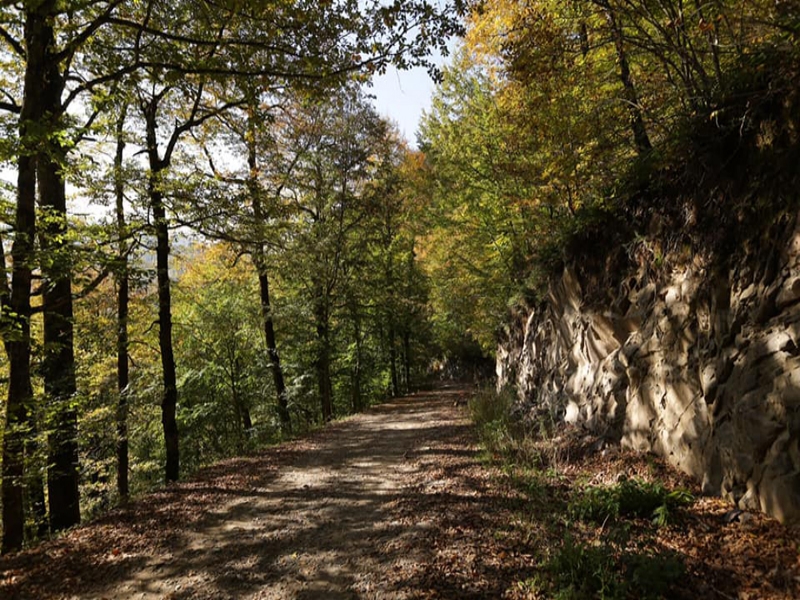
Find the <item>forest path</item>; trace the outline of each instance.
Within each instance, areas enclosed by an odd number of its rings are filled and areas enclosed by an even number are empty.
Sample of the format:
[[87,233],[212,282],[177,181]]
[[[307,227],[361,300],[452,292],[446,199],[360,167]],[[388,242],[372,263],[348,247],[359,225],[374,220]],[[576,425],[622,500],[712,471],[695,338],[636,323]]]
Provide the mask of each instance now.
[[508,493],[493,492],[491,480],[477,459],[478,451],[464,405],[469,390],[452,387],[398,399],[336,423],[308,437],[267,450],[256,457],[230,460],[201,472],[197,478],[150,495],[135,504],[71,532],[60,539],[0,561],[0,597],[9,599],[48,598],[170,599],[231,598],[288,599],[467,597],[497,597],[511,575],[490,550],[492,534],[508,516]]

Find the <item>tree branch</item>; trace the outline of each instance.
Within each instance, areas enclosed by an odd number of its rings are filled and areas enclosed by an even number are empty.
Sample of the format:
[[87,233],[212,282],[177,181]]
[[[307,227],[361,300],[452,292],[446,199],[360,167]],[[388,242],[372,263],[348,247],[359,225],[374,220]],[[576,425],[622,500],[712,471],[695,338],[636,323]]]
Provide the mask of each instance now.
[[15,114],[21,114],[21,107],[14,103],[0,101],[0,110],[4,110],[8,112]]
[[109,21],[111,14],[124,0],[113,0],[109,4],[104,12],[96,18],[79,34],[69,42],[62,51],[57,54],[55,58],[57,62],[65,61],[69,62],[76,51],[85,42],[101,27]]
[[79,300],[85,298],[99,286],[107,277],[111,273],[110,269],[107,268],[102,271],[80,291],[72,294],[72,300]]
[[26,58],[26,52],[24,47],[22,43],[15,39],[4,27],[0,26],[0,39],[4,40],[12,49],[18,56],[24,59]]

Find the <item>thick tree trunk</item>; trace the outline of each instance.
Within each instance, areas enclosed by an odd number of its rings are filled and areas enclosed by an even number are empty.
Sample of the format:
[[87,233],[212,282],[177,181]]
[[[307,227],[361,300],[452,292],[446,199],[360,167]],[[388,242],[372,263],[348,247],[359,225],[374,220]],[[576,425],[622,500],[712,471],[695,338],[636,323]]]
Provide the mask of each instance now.
[[18,162],[17,201],[12,251],[12,273],[10,297],[3,309],[12,324],[4,341],[9,361],[9,382],[3,440],[2,487],[2,508],[3,536],[0,550],[4,553],[20,549],[24,541],[24,483],[25,443],[30,435],[29,423],[32,409],[32,393],[30,363],[31,347],[30,319],[31,315],[31,278],[36,230],[35,215],[36,189],[36,153],[38,145],[30,126],[41,123],[44,113],[42,104],[48,40],[52,40],[53,32],[47,18],[54,7],[54,0],[41,3],[37,11],[29,11],[25,18],[26,65],[24,83],[24,96],[19,122],[19,131],[21,144]]
[[48,493],[51,530],[56,531],[70,527],[80,522],[79,494],[79,470],[77,436],[77,412],[73,402],[76,391],[75,364],[73,340],[73,314],[71,280],[71,266],[64,240],[67,228],[66,217],[66,199],[64,182],[60,174],[61,165],[46,156],[39,156],[38,175],[41,205],[46,211],[47,220],[40,232],[42,248],[45,253],[45,264],[42,269],[46,281],[43,295],[44,317],[44,342],[45,352],[42,367],[45,394],[48,400],[51,419],[48,430]]
[[[33,397],[31,383],[30,360],[31,347],[30,328],[31,306],[30,302],[33,249],[33,240],[35,233],[35,157],[23,154],[18,160],[18,192],[14,242],[12,248],[12,273],[11,294],[8,307],[2,307],[13,323],[13,330],[4,342],[9,360],[9,383],[3,444],[2,483],[3,553],[20,549],[24,540],[24,456],[25,444],[30,435],[30,423]],[[23,120],[22,136],[25,140],[26,121]],[[23,109],[24,115],[27,105]]]
[[[32,397],[29,374],[30,358],[30,346],[21,341],[7,342],[10,369],[9,388],[3,446],[3,478],[2,485],[3,505],[3,528],[2,553],[21,549],[24,541],[24,449],[26,439],[29,435],[27,425]],[[19,337],[30,336],[29,326],[19,323],[16,333]]]
[[[46,500],[43,481],[40,470],[35,466],[40,458],[37,421],[33,407],[29,407],[26,417],[26,438],[24,444],[25,475],[23,484],[27,489],[27,503],[33,516],[32,537],[41,538],[46,536],[49,530]],[[9,283],[5,251],[2,238],[0,238],[0,311],[10,311],[11,289]],[[9,347],[6,343],[5,348],[8,354]]]
[[[37,164],[40,203],[47,217],[39,233],[43,252],[42,269],[45,281],[43,297],[44,319],[44,357],[42,367],[45,391],[50,407],[51,420],[48,430],[48,497],[51,530],[58,531],[70,527],[80,522],[79,462],[77,436],[77,411],[73,401],[77,390],[75,370],[70,250],[66,241],[67,221],[65,184],[62,171],[66,156],[58,141],[49,141],[48,152],[40,154]],[[56,58],[48,53],[44,92],[45,114],[52,120],[50,130],[57,131],[59,127],[63,81]],[[55,43],[53,38],[47,46],[52,49]]]
[[116,452],[117,458],[117,491],[123,501],[127,500],[129,495],[128,409],[129,365],[128,344],[129,282],[127,233],[124,206],[124,179],[122,173],[125,144],[123,136],[127,107],[122,107],[116,130],[117,140],[114,164],[114,181],[116,205],[117,233],[119,237],[117,283],[117,387],[118,391]]

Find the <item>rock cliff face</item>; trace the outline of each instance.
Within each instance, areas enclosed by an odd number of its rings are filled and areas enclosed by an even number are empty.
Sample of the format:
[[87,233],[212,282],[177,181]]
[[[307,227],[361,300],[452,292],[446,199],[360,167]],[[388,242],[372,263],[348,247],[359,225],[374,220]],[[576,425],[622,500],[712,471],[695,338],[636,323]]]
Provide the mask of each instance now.
[[630,267],[614,291],[600,290],[573,265],[551,284],[546,299],[536,306],[518,310],[497,352],[498,386],[515,385],[524,410],[532,418],[548,418],[582,425],[624,446],[657,453],[702,482],[704,493],[725,495],[744,509],[759,509],[785,522],[800,522],[800,218],[783,218],[770,232],[724,261],[714,261],[710,255],[659,255],[655,243],[639,239],[627,248]]

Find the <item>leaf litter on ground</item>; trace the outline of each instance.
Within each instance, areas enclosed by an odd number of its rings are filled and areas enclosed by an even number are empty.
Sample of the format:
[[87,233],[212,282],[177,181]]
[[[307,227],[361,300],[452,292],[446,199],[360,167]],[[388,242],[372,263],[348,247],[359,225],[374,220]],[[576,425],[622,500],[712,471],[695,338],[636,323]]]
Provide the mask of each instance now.
[[[143,569],[159,581],[160,598],[266,598],[323,597],[335,590],[354,598],[518,599],[551,597],[552,586],[545,566],[569,538],[587,547],[665,553],[679,557],[686,571],[675,594],[664,597],[786,600],[800,597],[800,532],[763,515],[743,512],[730,519],[731,505],[722,499],[701,497],[697,484],[656,457],[607,447],[582,431],[566,429],[546,442],[540,465],[509,467],[484,459],[474,429],[467,424],[462,390],[439,390],[338,422],[323,431],[252,456],[219,463],[186,482],[161,489],[57,538],[0,560],[0,597],[8,600],[123,597],[114,593]],[[281,475],[300,465],[336,472],[354,449],[340,439],[358,441],[367,422],[391,448],[393,431],[406,431],[390,459],[377,464],[375,476],[398,477],[398,487],[375,504],[375,512],[333,512],[339,523],[329,522],[331,492],[306,483],[275,500],[274,512],[244,512],[234,524],[235,539],[249,543],[236,573],[212,565],[229,560],[225,548],[191,547],[190,531],[215,531],[249,499],[276,493]],[[569,518],[566,507],[585,486],[613,486],[623,479],[661,482],[668,490],[688,489],[696,499],[665,527],[657,527],[647,518],[625,519],[625,539],[610,547],[611,523],[583,523]],[[337,545],[364,537],[363,555],[353,552],[335,566]],[[412,420],[407,413],[433,406],[435,418]],[[324,545],[300,534],[301,525],[327,540]],[[355,466],[367,469],[366,453]],[[268,550],[271,563],[257,560]],[[120,587],[109,589],[108,581],[116,581]],[[348,576],[337,579],[336,568]]]

